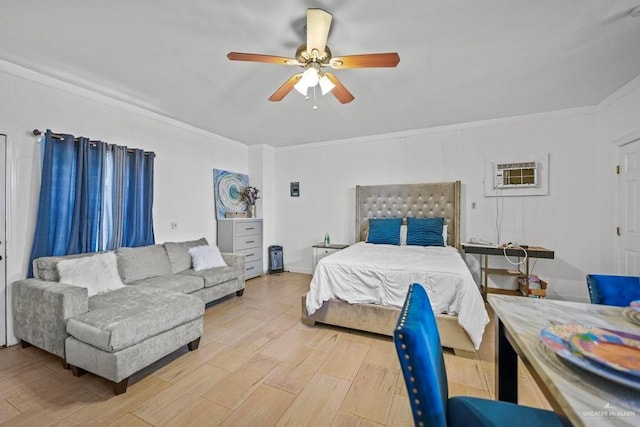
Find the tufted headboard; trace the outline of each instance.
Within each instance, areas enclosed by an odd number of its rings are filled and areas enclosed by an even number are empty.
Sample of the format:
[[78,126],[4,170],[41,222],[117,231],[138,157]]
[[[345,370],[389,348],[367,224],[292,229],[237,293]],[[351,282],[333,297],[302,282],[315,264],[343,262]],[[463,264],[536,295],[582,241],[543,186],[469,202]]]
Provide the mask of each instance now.
[[444,217],[448,228],[447,244],[460,249],[460,211],[461,181],[456,182],[362,186],[356,186],[356,241],[364,241],[367,234],[369,218]]

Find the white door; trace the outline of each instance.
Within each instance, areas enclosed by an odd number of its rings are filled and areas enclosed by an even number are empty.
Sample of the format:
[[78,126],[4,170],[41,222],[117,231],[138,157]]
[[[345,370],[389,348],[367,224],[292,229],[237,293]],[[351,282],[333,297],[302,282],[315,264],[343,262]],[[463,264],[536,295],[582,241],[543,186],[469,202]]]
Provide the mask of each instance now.
[[619,240],[620,244],[619,274],[634,276],[640,276],[640,231],[638,227],[638,222],[640,195],[640,139],[620,147],[619,152],[619,161],[620,171],[619,178],[620,212]]
[[0,346],[7,345],[7,339],[6,327],[7,305],[6,266],[6,244],[5,240],[6,230],[6,223],[5,219],[6,211],[5,195],[6,185],[6,135],[0,134]]

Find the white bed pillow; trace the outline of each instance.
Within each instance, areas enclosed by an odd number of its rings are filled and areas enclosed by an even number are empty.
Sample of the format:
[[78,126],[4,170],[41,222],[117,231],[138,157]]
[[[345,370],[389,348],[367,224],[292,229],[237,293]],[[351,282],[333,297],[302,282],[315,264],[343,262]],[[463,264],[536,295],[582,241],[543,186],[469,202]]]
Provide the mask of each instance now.
[[400,228],[400,244],[401,246],[405,246],[407,243],[407,225],[403,224]]
[[97,294],[119,289],[125,287],[119,275],[117,265],[117,259],[115,253],[110,252],[85,257],[68,259],[60,261],[57,266],[61,283],[87,288],[89,297]]
[[212,268],[227,266],[217,246],[213,245],[206,245],[202,246],[199,246],[189,249],[189,254],[191,255],[193,267],[195,271],[199,271]]
[[[407,243],[407,225],[401,225],[400,232],[400,245],[404,247]],[[443,233],[442,231],[443,240],[446,247],[447,245],[448,225],[444,223],[443,228]]]

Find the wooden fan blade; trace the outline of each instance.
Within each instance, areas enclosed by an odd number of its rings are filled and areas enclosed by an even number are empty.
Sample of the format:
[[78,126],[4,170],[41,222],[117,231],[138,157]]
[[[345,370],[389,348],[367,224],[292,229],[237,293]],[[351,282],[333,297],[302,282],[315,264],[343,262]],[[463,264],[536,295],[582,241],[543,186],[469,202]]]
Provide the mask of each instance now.
[[332,68],[337,69],[359,68],[380,67],[396,67],[400,60],[398,53],[394,52],[392,53],[386,53],[366,54],[345,56],[332,58],[329,64]]
[[269,99],[270,101],[275,102],[280,101],[292,90],[294,86],[302,76],[302,73],[297,73],[288,80],[278,89],[273,93]]
[[235,52],[231,52],[227,54],[227,58],[231,60],[240,61],[260,62],[265,63],[271,63],[285,65],[300,65],[296,59],[284,57],[268,55]]
[[307,10],[307,26],[306,30],[307,34],[307,51],[313,58],[313,50],[317,48],[318,56],[322,56],[324,52],[332,20],[332,15],[322,9],[316,8],[311,8]]
[[337,78],[333,74],[328,72],[324,72],[324,75],[328,77],[329,79],[335,86],[331,92],[342,104],[346,104],[354,100],[355,98]]

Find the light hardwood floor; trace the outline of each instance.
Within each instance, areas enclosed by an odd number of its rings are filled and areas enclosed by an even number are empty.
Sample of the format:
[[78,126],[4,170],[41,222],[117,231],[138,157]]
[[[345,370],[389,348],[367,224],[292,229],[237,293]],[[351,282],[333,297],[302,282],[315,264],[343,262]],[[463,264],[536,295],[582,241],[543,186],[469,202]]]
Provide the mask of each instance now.
[[[284,273],[249,280],[243,297],[231,297],[207,308],[204,319],[204,333],[197,352],[178,351],[133,377],[125,394],[114,397],[110,383],[91,374],[78,378],[62,368],[60,360],[34,347],[22,348],[15,346],[0,350],[0,422],[4,425],[31,425],[192,426],[267,426],[271,425],[366,426],[413,426],[405,387],[391,338],[324,326],[307,327],[300,323],[300,295],[307,291],[311,276],[302,274]],[[489,324],[477,359],[466,359],[444,352],[451,396],[459,394],[493,398],[493,369],[494,327]],[[551,409],[523,366],[519,370],[520,404]]]

